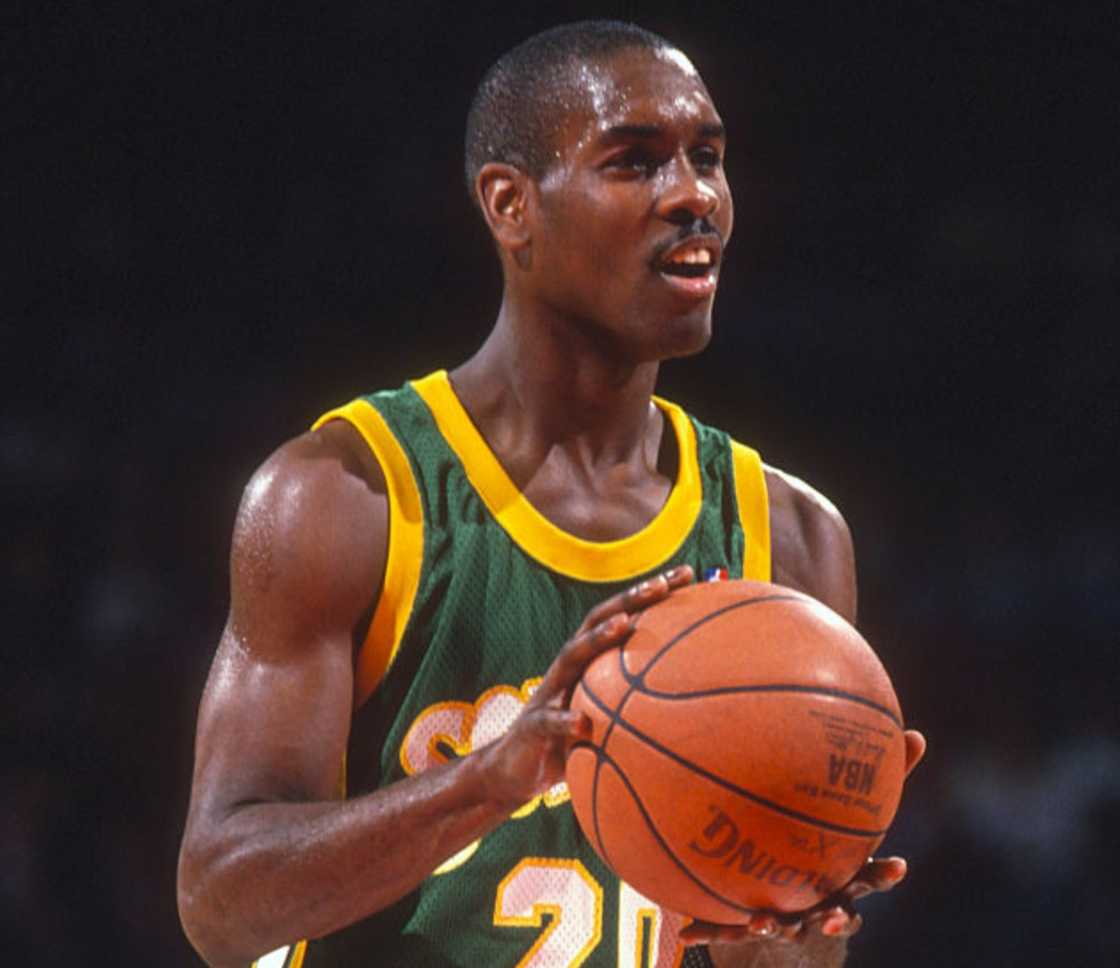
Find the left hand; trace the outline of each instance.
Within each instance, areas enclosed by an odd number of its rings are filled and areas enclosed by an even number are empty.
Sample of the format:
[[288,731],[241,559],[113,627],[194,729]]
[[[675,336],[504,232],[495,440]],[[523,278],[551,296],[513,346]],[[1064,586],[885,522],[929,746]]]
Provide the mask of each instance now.
[[[688,945],[770,940],[785,942],[803,941],[815,932],[831,938],[846,938],[858,931],[862,924],[862,918],[854,908],[855,901],[872,893],[891,890],[906,876],[907,862],[901,857],[871,858],[844,888],[814,907],[795,915],[764,911],[757,912],[747,923],[734,925],[695,921],[681,931],[681,940]],[[924,736],[916,730],[906,730],[904,736],[906,747],[906,775],[910,773],[923,757],[927,746]]]

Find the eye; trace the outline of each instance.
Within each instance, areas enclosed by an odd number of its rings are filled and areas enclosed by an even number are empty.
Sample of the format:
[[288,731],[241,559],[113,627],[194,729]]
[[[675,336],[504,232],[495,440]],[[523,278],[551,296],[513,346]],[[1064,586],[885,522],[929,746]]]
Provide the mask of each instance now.
[[693,151],[692,156],[692,163],[698,171],[714,171],[719,168],[722,162],[721,156],[718,150],[712,146],[703,146]]
[[660,159],[647,148],[640,146],[632,146],[609,159],[608,167],[626,174],[646,176],[652,175],[660,165]]

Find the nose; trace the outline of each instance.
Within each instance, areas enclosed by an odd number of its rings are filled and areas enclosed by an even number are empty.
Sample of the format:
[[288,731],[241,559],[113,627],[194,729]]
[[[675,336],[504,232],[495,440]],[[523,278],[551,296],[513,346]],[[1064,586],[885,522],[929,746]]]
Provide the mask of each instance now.
[[658,214],[666,220],[678,224],[709,217],[715,213],[721,202],[720,194],[713,185],[702,177],[686,156],[680,156],[662,170],[666,182],[657,202]]

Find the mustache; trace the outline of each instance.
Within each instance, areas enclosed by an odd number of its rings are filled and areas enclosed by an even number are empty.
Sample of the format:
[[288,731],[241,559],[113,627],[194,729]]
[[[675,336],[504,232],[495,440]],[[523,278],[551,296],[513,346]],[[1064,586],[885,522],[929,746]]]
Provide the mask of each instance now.
[[662,260],[667,252],[675,246],[694,238],[699,239],[707,238],[718,241],[721,251],[725,241],[722,235],[714,225],[706,218],[698,218],[688,223],[681,225],[675,234],[659,243],[655,248],[653,258],[655,262]]

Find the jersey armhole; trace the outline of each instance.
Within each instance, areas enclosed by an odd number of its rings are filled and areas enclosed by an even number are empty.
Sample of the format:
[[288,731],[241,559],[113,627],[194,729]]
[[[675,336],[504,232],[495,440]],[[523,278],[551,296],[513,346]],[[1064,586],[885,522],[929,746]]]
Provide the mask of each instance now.
[[735,491],[739,517],[744,536],[743,577],[752,580],[769,582],[771,578],[771,557],[768,494],[761,459],[757,451],[731,439],[731,451]]
[[368,632],[357,657],[355,680],[355,708],[360,707],[377,688],[397,655],[418,589],[423,559],[423,512],[421,498],[409,459],[382,415],[365,399],[357,399],[320,417],[313,425],[313,430],[334,419],[344,419],[357,430],[370,448],[381,467],[386,480],[389,509],[389,533],[387,557],[381,591]]

